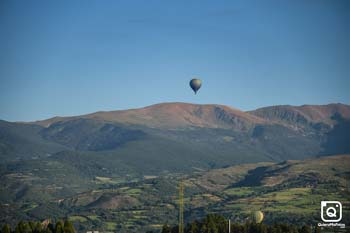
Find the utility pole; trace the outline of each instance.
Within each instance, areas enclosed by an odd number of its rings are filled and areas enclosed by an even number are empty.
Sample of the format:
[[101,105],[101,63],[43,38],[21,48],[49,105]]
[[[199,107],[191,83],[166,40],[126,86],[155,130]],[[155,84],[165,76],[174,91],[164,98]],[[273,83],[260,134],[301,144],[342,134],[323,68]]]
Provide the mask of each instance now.
[[228,225],[229,233],[231,233],[231,221],[229,217]]
[[182,179],[179,183],[179,233],[184,233],[184,185]]

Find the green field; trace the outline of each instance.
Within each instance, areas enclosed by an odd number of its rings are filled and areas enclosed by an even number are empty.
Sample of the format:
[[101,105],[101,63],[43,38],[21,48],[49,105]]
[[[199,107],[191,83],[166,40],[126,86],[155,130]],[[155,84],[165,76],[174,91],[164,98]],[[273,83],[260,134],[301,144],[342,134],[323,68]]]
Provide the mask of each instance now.
[[[199,172],[185,176],[178,174],[167,174],[149,179],[130,177],[122,182],[112,182],[115,178],[103,176],[94,176],[86,186],[77,188],[77,193],[61,196],[61,190],[65,188],[53,188],[51,192],[46,188],[44,179],[40,182],[39,177],[29,173],[6,176],[8,186],[15,179],[20,179],[30,184],[23,192],[21,202],[5,204],[3,214],[22,213],[19,217],[34,216],[40,220],[52,215],[54,219],[69,217],[79,231],[95,229],[101,232],[128,232],[154,230],[159,230],[164,223],[176,224],[178,215],[178,183],[181,178],[185,185],[185,211],[186,221],[202,218],[209,213],[215,213],[229,217],[241,223],[247,219],[252,211],[261,210],[265,213],[264,223],[271,224],[275,221],[292,223],[315,224],[320,221],[320,200],[337,200],[342,202],[344,207],[343,214],[345,220],[349,219],[349,156],[332,156],[318,159],[303,161],[292,161],[281,163],[266,163],[248,164]],[[43,196],[52,201],[47,204],[42,204],[38,198]],[[35,191],[41,189],[46,191],[39,194]],[[71,189],[74,189],[75,183],[71,182]]]

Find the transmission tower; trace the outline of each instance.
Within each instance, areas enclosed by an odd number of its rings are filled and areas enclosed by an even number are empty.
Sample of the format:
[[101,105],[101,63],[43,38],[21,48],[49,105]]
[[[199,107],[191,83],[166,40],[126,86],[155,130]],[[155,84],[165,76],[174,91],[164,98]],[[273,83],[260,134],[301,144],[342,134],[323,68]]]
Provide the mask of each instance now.
[[179,183],[179,233],[184,233],[184,185],[182,179]]

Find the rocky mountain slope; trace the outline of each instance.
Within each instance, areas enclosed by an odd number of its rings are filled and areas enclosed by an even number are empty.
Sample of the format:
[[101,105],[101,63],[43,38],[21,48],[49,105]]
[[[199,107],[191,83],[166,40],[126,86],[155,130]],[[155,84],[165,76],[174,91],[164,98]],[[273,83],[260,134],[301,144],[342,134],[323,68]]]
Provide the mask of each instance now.
[[143,173],[159,173],[167,171],[188,171],[198,168],[204,169],[248,162],[279,161],[290,159],[303,159],[320,155],[350,152],[349,141],[350,106],[341,104],[292,106],[278,106],[268,107],[246,112],[222,105],[202,105],[182,103],[165,103],[137,109],[103,112],[71,117],[57,117],[42,121],[23,123],[0,122],[0,158],[6,161],[11,161],[44,158],[51,156],[61,162],[68,158],[72,164],[76,163],[84,157],[107,169],[111,164],[131,169]]

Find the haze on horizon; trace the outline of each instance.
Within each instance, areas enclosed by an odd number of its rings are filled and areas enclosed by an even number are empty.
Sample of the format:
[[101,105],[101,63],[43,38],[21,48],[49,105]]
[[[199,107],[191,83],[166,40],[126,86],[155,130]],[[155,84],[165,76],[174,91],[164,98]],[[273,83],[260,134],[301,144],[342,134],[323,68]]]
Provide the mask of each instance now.
[[[181,102],[222,104],[245,110],[280,104],[300,105],[305,104],[350,103],[350,2],[346,0],[312,0],[280,1],[276,0],[258,1],[178,1],[174,2],[154,1],[141,2],[117,1],[29,1],[5,0],[0,3],[0,90],[0,119],[12,121],[28,121],[49,118],[55,116],[78,115],[91,112],[135,108],[163,102]],[[187,83],[193,76],[203,79],[203,86],[195,96]]]

